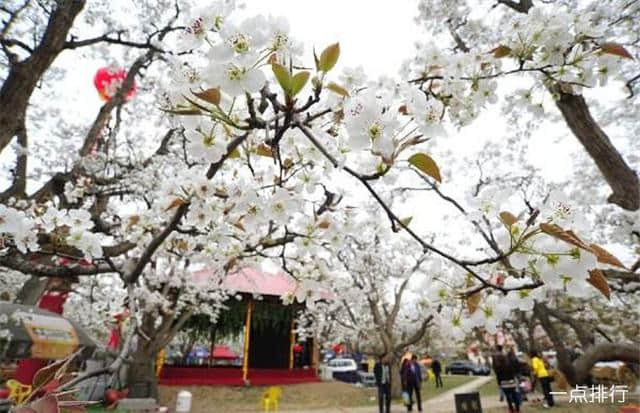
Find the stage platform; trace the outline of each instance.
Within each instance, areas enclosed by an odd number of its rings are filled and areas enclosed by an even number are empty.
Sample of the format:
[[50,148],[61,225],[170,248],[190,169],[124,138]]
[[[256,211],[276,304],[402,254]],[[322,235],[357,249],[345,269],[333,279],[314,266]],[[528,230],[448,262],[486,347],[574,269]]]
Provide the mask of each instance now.
[[[164,365],[159,382],[160,385],[175,386],[201,385],[208,386],[242,386],[245,384],[242,379],[242,369],[238,367],[223,367],[191,366],[185,367]],[[248,376],[248,380],[252,386],[282,385],[313,382],[321,381],[313,369],[249,369]]]

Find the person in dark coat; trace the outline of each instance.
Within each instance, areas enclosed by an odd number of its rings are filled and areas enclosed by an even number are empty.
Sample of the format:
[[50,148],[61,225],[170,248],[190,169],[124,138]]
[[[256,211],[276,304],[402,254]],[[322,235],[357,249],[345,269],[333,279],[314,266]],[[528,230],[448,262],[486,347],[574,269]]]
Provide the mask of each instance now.
[[376,384],[378,391],[379,413],[390,413],[391,393],[391,376],[390,355],[383,355],[374,366],[374,373]]
[[442,383],[441,373],[442,369],[440,361],[437,359],[433,359],[431,366],[432,371],[434,375],[435,379],[436,388],[439,387],[443,387],[443,381]]
[[523,400],[527,402],[527,397],[525,392],[522,389],[520,385],[521,379],[524,374],[522,367],[522,363],[520,361],[517,357],[513,348],[510,348],[507,354],[507,358],[509,362],[514,370],[517,385],[516,390],[516,394],[519,404],[521,405]]
[[408,392],[409,396],[409,403],[407,406],[407,411],[412,411],[413,405],[413,394],[415,393],[418,411],[422,413],[421,396],[421,392],[420,394],[422,379],[422,373],[421,368],[417,360],[417,356],[413,354],[412,358],[405,363],[401,371],[402,380],[404,385],[404,390]]
[[502,346],[498,346],[496,352],[493,357],[492,364],[501,390],[503,391],[507,401],[510,413],[520,413],[520,402],[516,393],[518,384],[516,377],[516,370],[513,363],[511,363],[506,355],[502,351]]

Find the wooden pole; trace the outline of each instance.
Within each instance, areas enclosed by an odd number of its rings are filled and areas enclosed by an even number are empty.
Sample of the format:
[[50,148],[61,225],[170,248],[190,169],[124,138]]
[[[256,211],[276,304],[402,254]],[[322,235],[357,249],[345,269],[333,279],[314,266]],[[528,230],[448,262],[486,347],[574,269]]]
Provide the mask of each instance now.
[[311,341],[312,339],[312,355],[311,359],[312,368],[317,371],[317,369],[319,365],[319,347],[317,343],[315,336],[314,338],[310,339]]
[[245,326],[244,346],[243,357],[243,368],[242,373],[243,381],[246,382],[248,374],[249,351],[251,322],[252,316],[253,301],[251,299],[247,306],[247,312]]
[[294,324],[294,320],[292,320],[290,330],[290,337],[289,366],[289,370],[292,370],[294,366],[294,347],[295,341]]

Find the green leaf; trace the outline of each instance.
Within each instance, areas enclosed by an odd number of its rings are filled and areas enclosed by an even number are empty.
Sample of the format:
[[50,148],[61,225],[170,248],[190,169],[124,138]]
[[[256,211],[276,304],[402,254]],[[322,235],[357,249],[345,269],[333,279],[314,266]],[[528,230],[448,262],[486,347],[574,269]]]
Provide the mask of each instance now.
[[327,89],[344,97],[350,97],[349,93],[346,89],[339,85],[333,82],[330,82],[326,87]]
[[274,74],[278,82],[284,91],[286,95],[290,96],[291,92],[291,84],[292,80],[289,71],[283,66],[277,63],[272,63],[272,69]]
[[291,84],[291,96],[295,96],[299,93],[309,80],[310,74],[308,71],[303,71],[295,74],[291,79],[290,86]]
[[492,50],[491,49],[491,53],[493,53],[494,57],[499,58],[505,57],[509,55],[511,55],[510,54],[512,50],[508,47],[503,45],[499,45],[499,46]]
[[409,217],[405,217],[407,218],[400,219],[400,222],[406,227],[408,227],[411,222],[413,217],[411,216]]
[[229,153],[228,158],[231,159],[235,159],[240,158],[241,155],[239,149],[235,147],[233,151]]
[[318,68],[325,73],[329,71],[334,67],[338,60],[340,54],[340,50],[339,43],[335,43],[325,48],[321,54],[319,59]]
[[441,182],[441,175],[438,167],[436,163],[430,156],[423,153],[419,153],[411,156],[408,161],[411,164],[427,175],[435,179],[436,181]]

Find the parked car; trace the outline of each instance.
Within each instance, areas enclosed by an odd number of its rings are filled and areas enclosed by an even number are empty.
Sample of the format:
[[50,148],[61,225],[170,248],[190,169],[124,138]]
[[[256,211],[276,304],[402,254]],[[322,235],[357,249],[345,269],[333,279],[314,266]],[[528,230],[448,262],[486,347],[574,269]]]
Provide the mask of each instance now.
[[352,359],[342,358],[336,358],[329,361],[326,366],[327,369],[333,372],[348,372],[352,371],[354,372],[358,370],[358,367],[356,361]]
[[445,369],[445,374],[455,374],[478,375],[490,375],[490,370],[488,367],[473,363],[469,361],[454,361],[448,364]]
[[326,376],[331,377],[335,380],[351,383],[356,383],[359,381],[358,370],[358,366],[355,360],[346,358],[336,358],[331,360],[325,365],[320,368],[323,369],[322,376]]
[[375,387],[376,385],[375,377],[374,373],[367,372],[363,371],[357,371],[359,383],[360,383],[365,387]]

